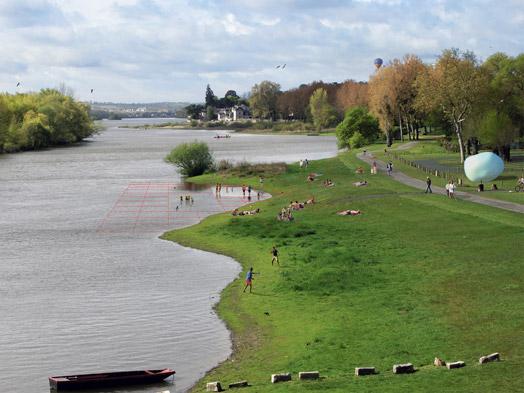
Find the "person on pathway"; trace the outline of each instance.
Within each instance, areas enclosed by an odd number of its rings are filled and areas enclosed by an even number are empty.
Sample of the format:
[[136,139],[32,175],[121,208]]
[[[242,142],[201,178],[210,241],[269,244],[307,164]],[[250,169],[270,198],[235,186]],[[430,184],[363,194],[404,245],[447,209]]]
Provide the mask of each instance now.
[[431,184],[432,182],[429,176],[428,176],[426,180],[427,187],[426,188],[425,193],[432,193]]
[[248,185],[248,196],[251,197],[252,188],[251,185]]
[[244,185],[242,185],[242,189],[243,197],[245,197],[246,190],[246,186]]
[[373,174],[377,174],[377,165],[376,161],[373,161],[372,166],[371,173]]
[[309,164],[309,162],[307,158],[305,159],[304,160],[304,166],[307,168]]
[[388,176],[391,176],[393,168],[393,164],[390,162],[388,162],[387,167],[386,165],[387,171]]
[[273,246],[272,251],[271,249],[272,258],[271,262],[273,266],[274,262],[276,262],[280,267],[279,260],[278,253],[279,255],[279,253],[276,247],[277,246]]
[[300,169],[302,169],[304,165],[304,163],[302,159],[299,160],[299,165]]
[[246,275],[245,286],[243,292],[245,293],[246,290],[249,286],[249,291],[251,294],[252,288],[252,284],[254,272],[253,271],[253,267],[250,267],[250,268]]
[[453,181],[450,181],[449,184],[449,197],[453,199],[454,199],[454,194],[456,186],[455,185]]

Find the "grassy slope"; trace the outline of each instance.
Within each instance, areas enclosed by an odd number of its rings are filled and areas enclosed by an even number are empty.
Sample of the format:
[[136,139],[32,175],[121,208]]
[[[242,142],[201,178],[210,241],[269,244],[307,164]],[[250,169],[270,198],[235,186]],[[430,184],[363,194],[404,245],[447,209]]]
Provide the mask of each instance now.
[[[517,391],[524,386],[524,308],[524,295],[522,245],[524,223],[520,215],[435,195],[423,195],[380,175],[369,178],[370,186],[356,189],[351,183],[361,178],[353,170],[362,163],[347,153],[337,158],[314,162],[310,169],[334,180],[337,186],[329,189],[323,188],[320,181],[306,185],[305,176],[295,165],[284,175],[266,179],[266,187],[275,197],[257,204],[263,210],[259,216],[233,217],[226,214],[210,217],[198,225],[166,234],[167,238],[186,245],[232,256],[246,269],[252,265],[259,274],[255,277],[253,294],[241,294],[243,279],[238,279],[225,289],[217,310],[234,332],[235,352],[233,359],[210,372],[194,389],[202,392],[206,381],[220,380],[223,384],[242,379],[250,380],[253,392],[353,391],[366,392],[470,392],[479,391],[500,392]],[[275,218],[279,209],[293,199],[304,200],[313,194],[319,203],[297,213],[293,223],[278,223]],[[468,362],[466,368],[453,371],[428,366],[435,356]],[[413,375],[395,376],[390,367],[398,362],[412,362],[421,370]],[[317,369],[326,379],[308,383],[296,382],[296,372]],[[295,379],[292,383],[270,385],[270,373],[292,371]],[[504,362],[482,366],[476,364],[480,355],[500,351]],[[377,366],[380,375],[357,378],[352,375],[355,366]],[[274,243],[280,248],[282,267],[271,267],[269,250]],[[339,217],[334,212],[345,208],[360,209],[365,213],[356,217]],[[214,178],[207,176],[197,180],[213,182]],[[243,182],[247,179],[230,179]]]
[[[518,177],[522,176],[524,168],[523,164],[520,160],[516,162],[505,163],[505,169],[503,174],[495,181],[486,183],[485,187],[486,191],[481,195],[484,197],[524,204],[524,193],[508,192],[509,190],[513,191]],[[437,141],[426,140],[428,141],[420,141],[416,146],[404,151],[398,151],[397,154],[401,154],[404,158],[414,161],[421,160],[434,160],[443,165],[448,165],[454,168],[461,165],[459,163],[458,153],[450,153],[438,145]],[[394,160],[394,166],[399,170],[412,177],[420,179],[425,179],[427,175],[424,171],[405,164],[397,160]],[[458,190],[469,192],[476,193],[477,184],[470,181],[462,173],[461,176],[465,184]],[[431,176],[435,185],[443,186],[447,183],[446,179]],[[377,158],[384,160],[390,159],[383,153],[383,146],[375,152]],[[523,150],[513,150],[512,155],[519,158],[524,154]],[[492,183],[496,183],[499,188],[499,191],[490,191]]]

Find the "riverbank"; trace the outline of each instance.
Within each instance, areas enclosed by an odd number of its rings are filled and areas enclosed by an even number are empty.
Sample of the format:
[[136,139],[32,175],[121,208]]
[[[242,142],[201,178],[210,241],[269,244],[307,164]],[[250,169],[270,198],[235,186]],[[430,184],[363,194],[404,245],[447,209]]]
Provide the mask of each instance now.
[[[205,382],[219,380],[224,384],[246,378],[259,392],[346,391],[375,392],[428,391],[465,392],[478,390],[513,391],[523,384],[524,344],[522,336],[524,292],[522,255],[517,246],[524,233],[524,224],[517,214],[434,195],[427,195],[380,175],[355,174],[355,168],[363,164],[351,153],[345,153],[336,158],[312,162],[306,173],[291,164],[286,174],[266,178],[263,188],[274,196],[271,200],[251,205],[262,210],[257,216],[233,217],[227,214],[213,216],[192,227],[167,233],[163,237],[184,245],[231,256],[241,263],[244,272],[223,291],[217,311],[233,333],[234,353],[231,358],[209,373],[195,386],[194,391],[204,391]],[[318,202],[296,213],[294,222],[277,222],[277,212],[291,200],[304,201],[312,196]],[[465,360],[468,367],[453,371],[438,369],[430,365],[436,355],[448,361]],[[258,183],[256,178],[228,178],[206,175],[192,180],[196,182]],[[396,376],[391,371],[392,364],[412,362],[420,371],[410,376]],[[296,381],[297,372],[318,369],[325,379],[306,383]],[[251,266],[256,270],[253,294],[242,293],[244,273]],[[270,373],[293,372],[294,382],[277,385],[270,384]],[[502,354],[503,362],[479,367],[478,357],[496,351]],[[365,378],[355,378],[353,372],[356,366],[376,366],[380,374]],[[281,250],[281,267],[272,266],[269,251],[274,244]],[[362,210],[361,216],[337,216],[336,212],[345,209]],[[308,171],[323,174],[311,183],[305,181]],[[336,182],[334,187],[325,188],[321,181],[328,178]],[[370,183],[364,187],[355,187],[352,183],[365,179]]]
[[315,136],[322,135],[335,135],[335,128],[329,128],[318,131],[312,124],[301,122],[274,122],[268,121],[250,122],[223,122],[219,121],[203,122],[192,121],[188,123],[176,123],[170,122],[155,124],[133,125],[122,126],[122,128],[147,129],[155,128],[189,130],[187,129],[220,131],[225,131],[239,133],[259,134],[282,135],[311,135]]

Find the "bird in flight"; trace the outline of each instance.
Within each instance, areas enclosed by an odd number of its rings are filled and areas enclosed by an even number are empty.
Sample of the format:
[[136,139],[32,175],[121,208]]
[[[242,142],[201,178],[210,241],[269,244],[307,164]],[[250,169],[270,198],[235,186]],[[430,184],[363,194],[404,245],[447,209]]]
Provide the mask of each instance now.
[[283,70],[286,66],[286,65],[285,63],[282,67]]
[[94,89],[91,89],[90,92],[93,93],[94,91]]
[[18,82],[16,86],[17,87],[19,87],[21,84],[21,82]]
[[278,65],[275,67],[276,69],[280,68],[280,65]]

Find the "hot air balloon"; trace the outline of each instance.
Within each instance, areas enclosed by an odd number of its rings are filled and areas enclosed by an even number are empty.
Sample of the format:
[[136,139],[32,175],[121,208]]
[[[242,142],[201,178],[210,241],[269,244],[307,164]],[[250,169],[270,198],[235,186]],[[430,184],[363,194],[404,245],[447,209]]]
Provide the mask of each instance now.
[[376,58],[374,61],[374,64],[377,70],[382,66],[383,62],[384,61],[380,58]]

